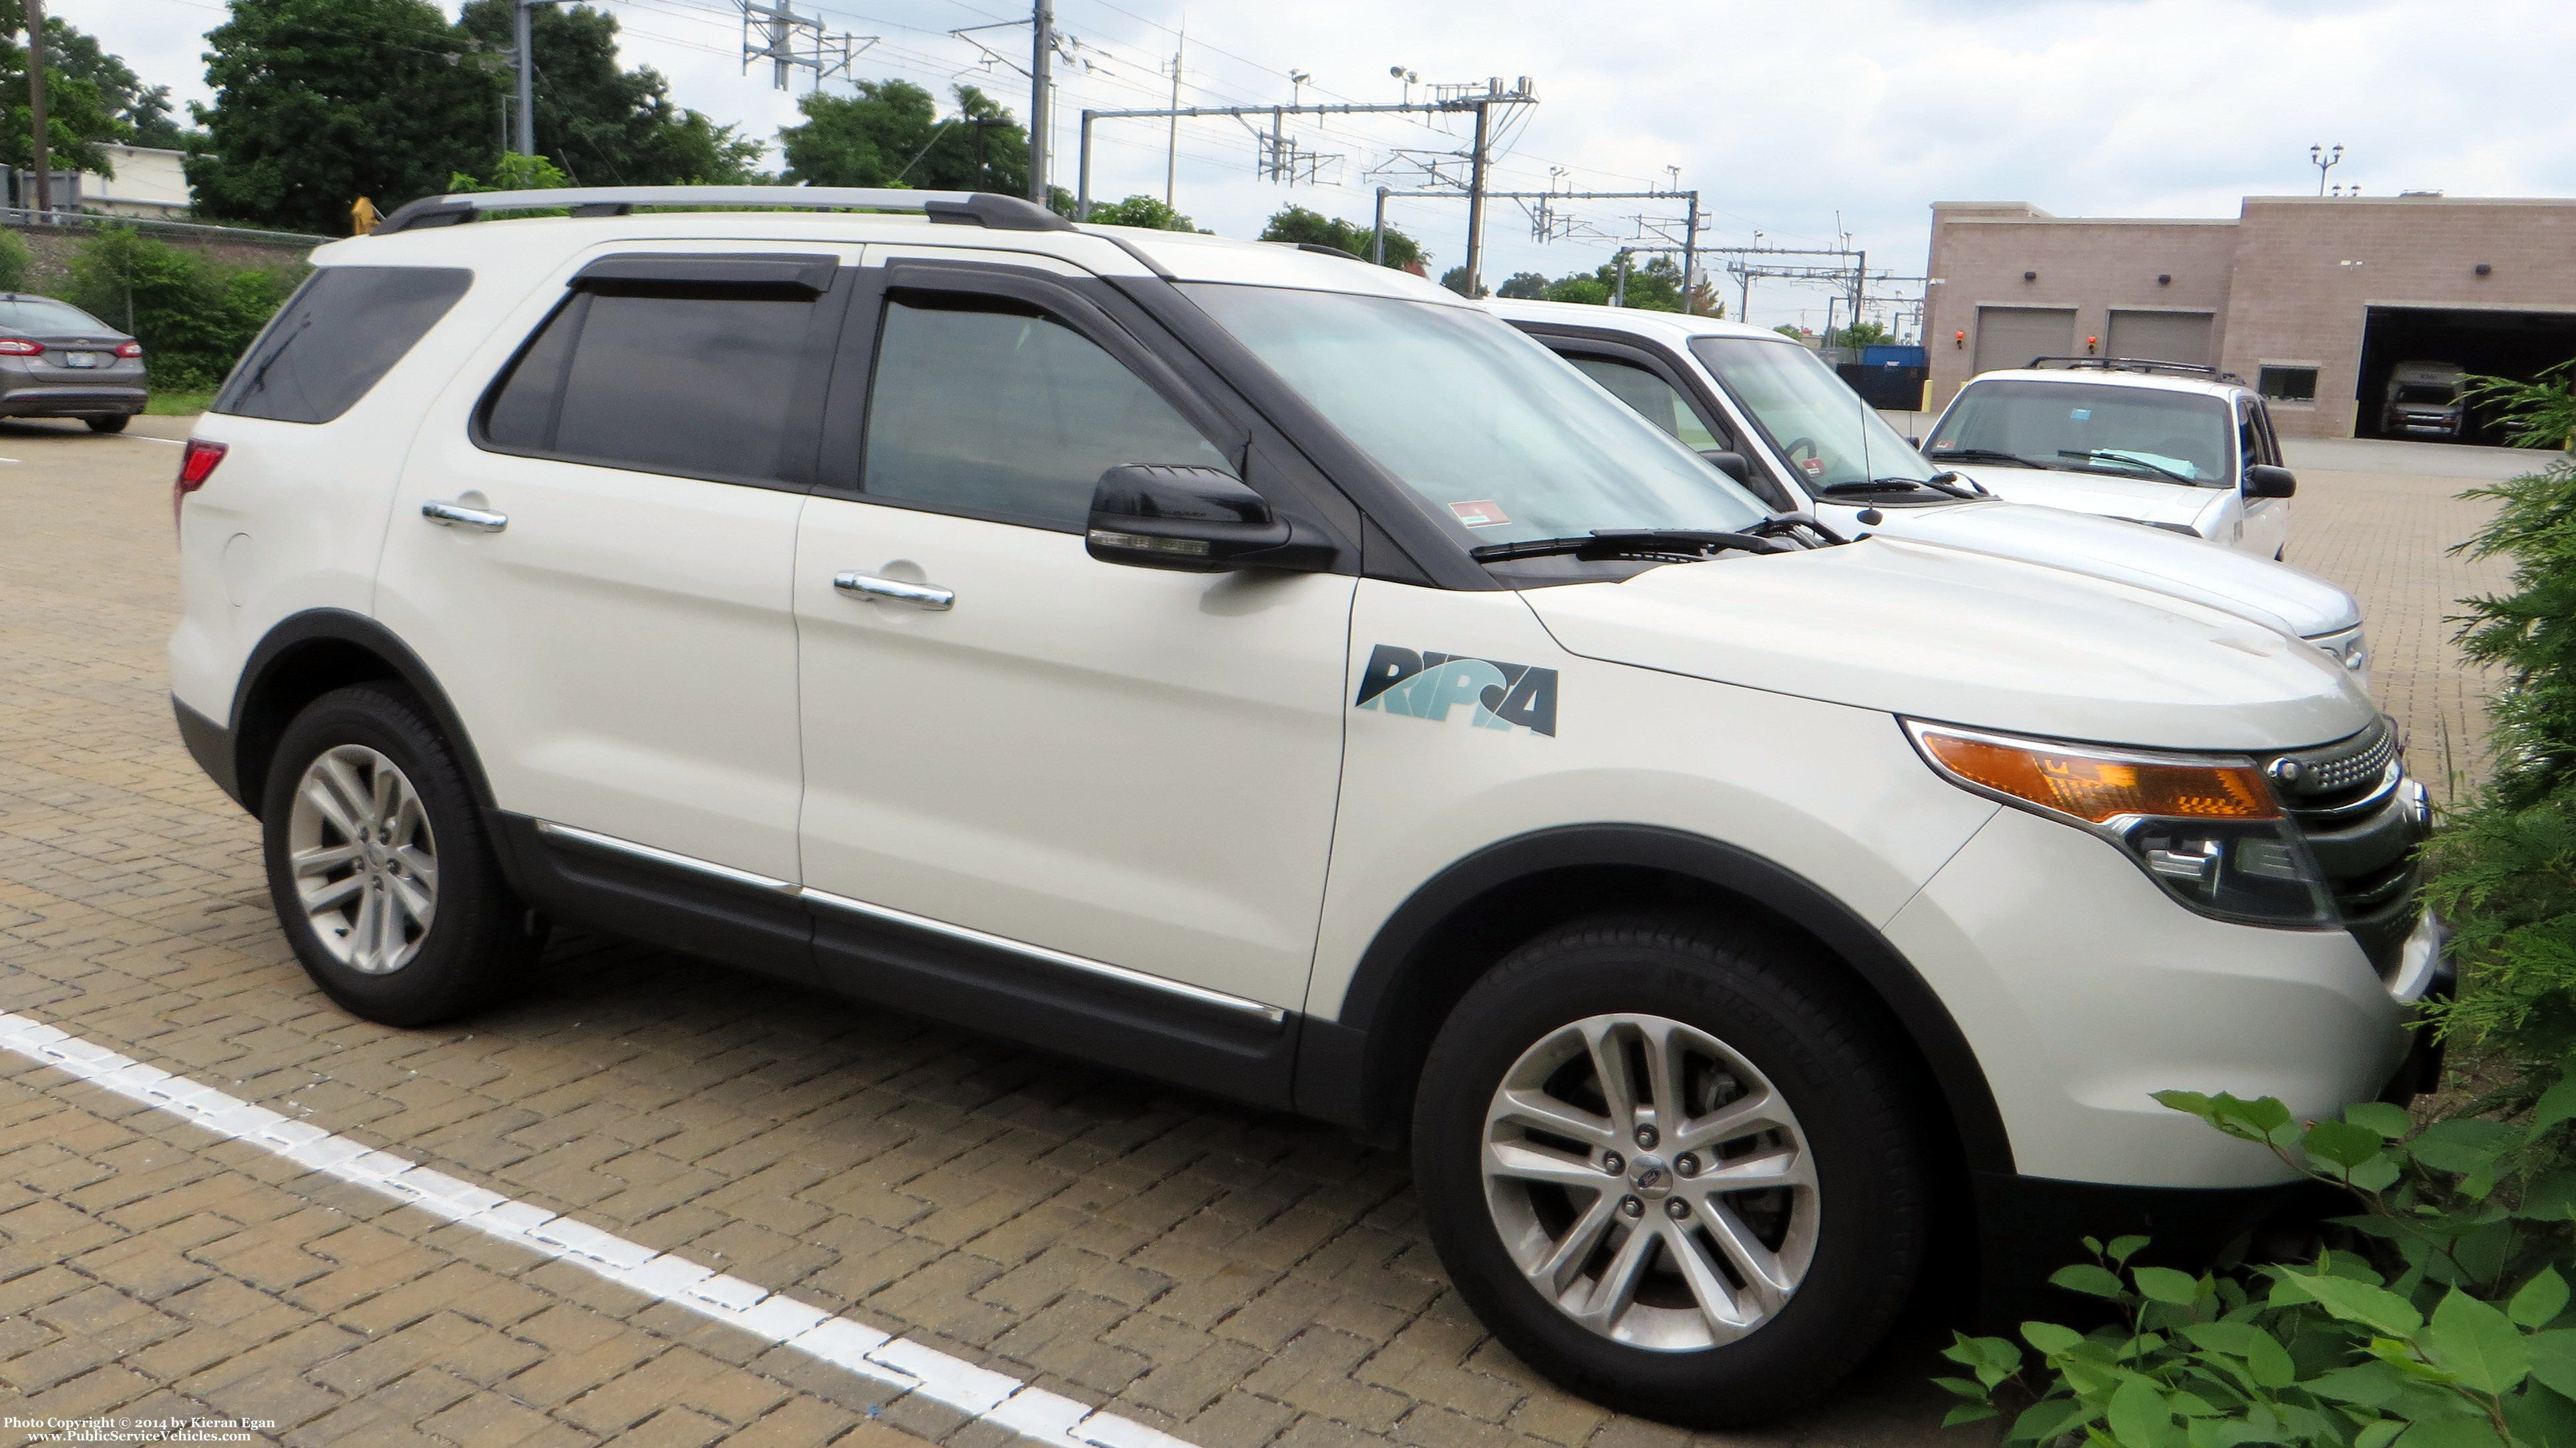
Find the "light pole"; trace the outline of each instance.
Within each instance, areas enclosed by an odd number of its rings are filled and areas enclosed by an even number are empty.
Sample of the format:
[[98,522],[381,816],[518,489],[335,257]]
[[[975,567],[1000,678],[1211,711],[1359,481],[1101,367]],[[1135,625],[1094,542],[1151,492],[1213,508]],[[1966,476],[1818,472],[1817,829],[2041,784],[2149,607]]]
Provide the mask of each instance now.
[[2329,149],[2320,145],[2310,145],[2311,164],[2317,168],[2320,174],[2318,197],[2324,197],[2327,193],[2327,173],[2341,161],[2344,146],[2337,144]]
[[1389,75],[1403,83],[1403,98],[1406,103],[1410,103],[1410,88],[1419,78],[1417,72],[1400,65],[1390,66]]

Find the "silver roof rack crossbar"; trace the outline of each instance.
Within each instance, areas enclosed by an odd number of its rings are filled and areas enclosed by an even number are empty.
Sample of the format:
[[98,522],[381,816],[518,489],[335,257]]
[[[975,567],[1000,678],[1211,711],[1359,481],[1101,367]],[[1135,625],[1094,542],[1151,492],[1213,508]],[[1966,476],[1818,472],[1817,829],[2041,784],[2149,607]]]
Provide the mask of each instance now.
[[487,212],[568,209],[575,218],[627,215],[639,207],[750,207],[813,210],[868,210],[925,214],[933,222],[1025,231],[1074,229],[1072,223],[1052,211],[1023,199],[994,193],[892,189],[759,186],[652,186],[459,193],[418,199],[399,208],[376,227],[374,236],[460,223]]

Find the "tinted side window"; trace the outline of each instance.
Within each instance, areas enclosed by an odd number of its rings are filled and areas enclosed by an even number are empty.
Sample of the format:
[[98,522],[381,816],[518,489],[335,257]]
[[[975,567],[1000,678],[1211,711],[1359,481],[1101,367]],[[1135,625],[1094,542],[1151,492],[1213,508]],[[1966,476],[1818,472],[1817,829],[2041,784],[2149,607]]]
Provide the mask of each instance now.
[[583,291],[553,315],[521,356],[486,407],[483,438],[492,447],[589,463],[719,479],[777,482],[797,388],[808,373],[808,336],[816,308],[810,299]]
[[245,355],[211,405],[211,411],[308,424],[328,423],[357,403],[463,295],[473,281],[470,270],[448,268],[337,266],[319,270],[296,291]]
[[1567,355],[1572,364],[1662,430],[1694,449],[1723,449],[1727,444],[1714,436],[1685,397],[1668,381],[1643,367],[1627,362],[1593,355]]
[[981,298],[916,296],[888,298],[872,387],[863,489],[872,498],[1047,527],[1081,529],[1100,474],[1121,464],[1185,464],[1231,469],[1230,461],[1148,386],[1103,349],[1059,321],[1019,304]]

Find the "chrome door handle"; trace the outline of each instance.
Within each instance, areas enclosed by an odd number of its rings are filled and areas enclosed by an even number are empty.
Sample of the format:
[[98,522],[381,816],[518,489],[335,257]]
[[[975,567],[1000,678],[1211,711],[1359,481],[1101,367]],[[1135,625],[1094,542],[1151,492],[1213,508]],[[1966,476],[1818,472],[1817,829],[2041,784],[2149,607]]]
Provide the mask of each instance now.
[[444,501],[433,501],[422,504],[421,514],[427,520],[442,526],[461,525],[488,533],[496,533],[506,528],[509,520],[506,514],[467,507]]
[[948,611],[953,605],[955,595],[952,590],[851,572],[841,572],[834,577],[834,587],[839,591],[869,602],[882,600],[907,604],[928,611]]

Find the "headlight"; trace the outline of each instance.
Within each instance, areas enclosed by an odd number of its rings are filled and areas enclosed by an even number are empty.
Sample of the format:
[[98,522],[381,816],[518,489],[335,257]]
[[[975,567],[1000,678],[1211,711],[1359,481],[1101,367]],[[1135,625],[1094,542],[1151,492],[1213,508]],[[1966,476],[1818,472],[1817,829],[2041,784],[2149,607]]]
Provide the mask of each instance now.
[[1907,720],[1905,728],[1934,770],[1963,788],[2093,832],[2116,845],[2175,900],[2206,916],[2276,926],[2324,926],[2337,919],[2321,870],[2252,759],[2241,756],[2169,754],[2050,742]]
[[2334,659],[2344,668],[2356,674],[2366,674],[2369,659],[2365,626],[2357,625],[2341,632],[2315,636],[2306,640]]

